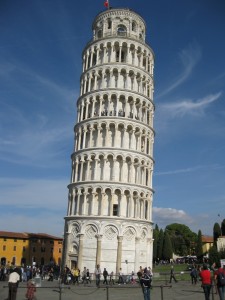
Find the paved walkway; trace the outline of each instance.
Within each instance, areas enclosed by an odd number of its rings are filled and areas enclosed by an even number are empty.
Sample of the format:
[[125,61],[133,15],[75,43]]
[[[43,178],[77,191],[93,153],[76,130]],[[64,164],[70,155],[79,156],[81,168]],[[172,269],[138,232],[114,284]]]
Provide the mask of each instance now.
[[[144,299],[141,289],[138,284],[132,285],[131,284],[125,285],[114,285],[107,288],[102,284],[99,289],[95,287],[94,283],[85,286],[82,284],[78,286],[71,285],[61,289],[61,294],[58,281],[50,282],[46,281],[42,281],[40,288],[37,288],[36,297],[37,300],[91,300],[95,299],[102,300],[140,300]],[[161,283],[154,283],[151,292],[151,300],[204,300],[204,295],[199,282],[196,286],[188,282],[184,281],[180,281],[171,285],[165,285],[161,287]],[[0,282],[0,300],[4,300],[7,299],[8,290],[7,286],[7,282]],[[26,283],[20,283],[17,295],[17,300],[25,300],[26,287]],[[218,295],[213,294],[210,300],[217,300],[219,299]]]

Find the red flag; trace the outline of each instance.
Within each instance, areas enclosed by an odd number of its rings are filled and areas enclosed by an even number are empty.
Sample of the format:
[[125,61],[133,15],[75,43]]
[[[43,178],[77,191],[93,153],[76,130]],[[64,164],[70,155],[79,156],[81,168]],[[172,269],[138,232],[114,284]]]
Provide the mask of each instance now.
[[104,2],[104,6],[108,8],[109,7],[109,3],[108,0],[107,0]]

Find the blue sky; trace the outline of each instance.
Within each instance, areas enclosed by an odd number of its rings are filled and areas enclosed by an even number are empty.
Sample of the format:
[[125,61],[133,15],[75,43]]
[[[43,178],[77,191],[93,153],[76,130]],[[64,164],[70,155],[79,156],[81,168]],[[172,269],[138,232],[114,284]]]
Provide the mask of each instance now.
[[[0,230],[15,231],[44,232],[61,236],[67,209],[67,186],[70,182],[71,164],[70,156],[72,152],[74,140],[73,127],[76,121],[76,103],[79,93],[79,82],[81,71],[81,53],[86,44],[92,37],[91,25],[93,20],[98,13],[104,10],[104,0],[88,0],[84,1],[64,0],[0,0],[0,208]],[[225,2],[221,0],[173,0],[169,1],[125,0],[110,0],[111,7],[128,7],[139,13],[147,22],[147,41],[155,53],[155,89],[154,100],[156,107],[154,122],[156,134],[154,148],[155,167],[153,181],[155,191],[153,207],[153,221],[163,228],[167,225],[175,222],[187,225],[196,233],[200,228],[203,234],[211,235],[214,223],[222,221],[225,217],[225,79]]]

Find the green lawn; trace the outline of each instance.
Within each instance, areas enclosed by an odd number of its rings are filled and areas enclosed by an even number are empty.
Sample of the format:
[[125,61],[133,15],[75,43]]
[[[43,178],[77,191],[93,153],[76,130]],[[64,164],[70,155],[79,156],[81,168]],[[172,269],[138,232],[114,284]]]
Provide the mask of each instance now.
[[[164,281],[165,283],[169,281],[170,277],[170,275],[171,265],[169,264],[167,265],[158,265],[153,268],[153,275],[154,281]],[[192,279],[190,277],[190,272],[188,269],[188,265],[186,264],[175,264],[174,267],[174,271],[176,279],[180,281],[183,280],[187,281]]]

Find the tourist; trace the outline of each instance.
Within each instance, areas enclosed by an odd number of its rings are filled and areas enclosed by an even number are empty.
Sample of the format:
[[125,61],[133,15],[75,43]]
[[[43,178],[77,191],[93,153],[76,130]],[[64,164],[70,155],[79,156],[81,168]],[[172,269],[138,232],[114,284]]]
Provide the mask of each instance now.
[[98,264],[95,270],[96,284],[97,288],[98,287],[100,286],[100,280],[101,272],[100,265]]
[[211,279],[211,274],[209,270],[208,269],[206,264],[203,264],[203,269],[201,270],[200,268],[200,272],[199,275],[202,281],[202,286],[205,296],[205,300],[209,300],[210,298],[211,282],[212,284]]
[[27,283],[27,290],[26,295],[25,295],[28,300],[32,300],[34,299],[34,295],[36,291],[36,287],[34,282],[31,280],[30,279]]
[[152,279],[147,269],[148,268],[145,268],[141,278],[140,280],[140,284],[141,284],[144,297],[144,300],[150,300],[150,293],[151,283]]
[[195,265],[194,265],[190,273],[192,284],[196,284],[197,283],[197,279],[198,273]]
[[87,269],[86,276],[86,282],[88,285],[88,281],[91,285],[91,277],[90,279],[91,273],[90,275],[89,269]]
[[20,281],[20,277],[18,268],[14,268],[10,274],[9,276],[8,285],[9,289],[8,294],[8,300],[16,300],[18,286]]
[[225,264],[222,269],[220,265],[219,266],[218,270],[215,271],[214,277],[216,281],[217,287],[218,292],[220,300],[225,300],[224,295],[225,297]]
[[73,282],[74,286],[77,282],[77,285],[79,285],[79,270],[76,266],[73,272],[74,281]]
[[108,272],[107,272],[106,268],[104,268],[103,275],[104,279],[103,284],[107,284],[108,286],[108,279],[107,281],[108,276]]
[[118,276],[119,274],[118,284],[120,285],[121,284],[125,284],[124,281],[123,277],[122,268],[120,268],[119,272]]
[[114,278],[114,274],[113,270],[110,274],[110,281],[109,279],[110,284],[114,284],[113,285],[115,284]]
[[170,277],[170,283],[172,282],[172,278],[176,283],[177,281],[175,277],[174,268],[175,267],[171,266]]

